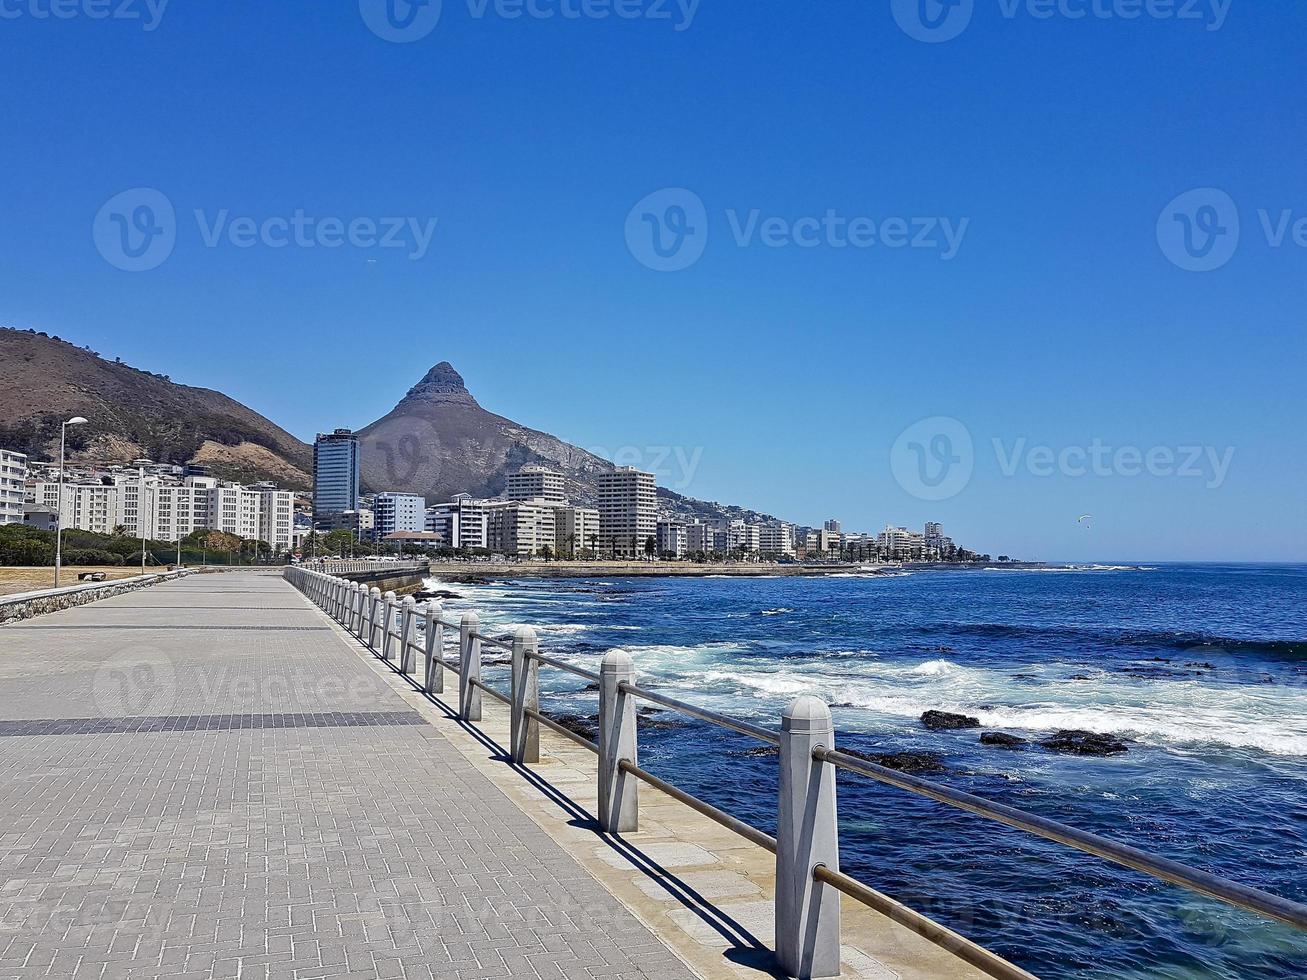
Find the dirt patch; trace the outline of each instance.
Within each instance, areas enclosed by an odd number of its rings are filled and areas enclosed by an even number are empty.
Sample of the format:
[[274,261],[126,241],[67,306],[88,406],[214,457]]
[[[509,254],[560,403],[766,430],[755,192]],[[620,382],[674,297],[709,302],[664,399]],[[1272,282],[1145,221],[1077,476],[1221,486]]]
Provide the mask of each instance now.
[[[54,567],[0,567],[0,596],[54,588]],[[83,572],[103,572],[109,582],[141,574],[138,566],[64,566],[61,572],[61,587],[79,584],[77,576]],[[158,566],[150,568],[150,572],[159,571]]]

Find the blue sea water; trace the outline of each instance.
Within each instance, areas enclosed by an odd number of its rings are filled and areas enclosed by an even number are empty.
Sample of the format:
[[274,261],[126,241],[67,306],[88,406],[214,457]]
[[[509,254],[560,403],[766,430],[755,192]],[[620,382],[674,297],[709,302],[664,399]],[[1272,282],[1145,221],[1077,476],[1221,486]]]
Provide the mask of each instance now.
[[[872,752],[937,752],[948,770],[931,778],[1287,896],[1307,902],[1307,566],[1162,565],[1035,571],[926,571],[893,577],[520,580],[441,585],[463,597],[444,603],[450,613],[474,607],[491,630],[526,624],[539,629],[543,651],[592,668],[604,651],[619,646],[634,655],[641,684],[773,727],[786,703],[799,694],[817,694],[832,704],[839,745]],[[845,773],[839,779],[842,868],[1046,978],[1222,978],[1250,980],[1307,976],[1307,935],[969,814]],[[775,826],[776,760],[747,753],[756,744],[698,722],[642,726],[641,760],[653,771],[770,832]],[[1015,751],[981,745],[976,730],[934,732],[918,721],[929,708],[976,715],[985,727],[1035,739],[1060,728],[1112,733],[1131,740],[1128,754],[1105,758],[1060,755],[1035,746]],[[594,714],[597,697],[577,679],[548,669],[542,678],[546,711]],[[505,685],[505,667],[491,666],[487,679]]]

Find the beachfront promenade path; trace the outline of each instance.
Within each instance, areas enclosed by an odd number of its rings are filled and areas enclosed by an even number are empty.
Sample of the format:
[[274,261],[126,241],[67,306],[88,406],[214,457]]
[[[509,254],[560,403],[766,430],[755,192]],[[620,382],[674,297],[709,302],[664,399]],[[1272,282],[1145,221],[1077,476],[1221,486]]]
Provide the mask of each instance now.
[[276,573],[195,576],[0,628],[0,977],[318,978],[689,977],[684,963],[380,678],[312,606]]

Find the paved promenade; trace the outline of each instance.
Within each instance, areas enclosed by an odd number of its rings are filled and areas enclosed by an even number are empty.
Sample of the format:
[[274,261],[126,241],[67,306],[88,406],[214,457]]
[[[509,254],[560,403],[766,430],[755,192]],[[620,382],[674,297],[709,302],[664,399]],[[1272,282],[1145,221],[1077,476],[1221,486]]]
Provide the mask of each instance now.
[[195,576],[0,629],[0,977],[306,978],[689,977],[677,957],[372,669],[304,598],[274,573]]

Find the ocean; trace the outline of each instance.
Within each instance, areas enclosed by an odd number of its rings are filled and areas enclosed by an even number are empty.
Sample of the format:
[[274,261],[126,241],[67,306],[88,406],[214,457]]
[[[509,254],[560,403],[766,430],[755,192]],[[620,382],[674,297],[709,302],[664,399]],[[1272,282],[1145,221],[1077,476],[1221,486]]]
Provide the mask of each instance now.
[[[475,608],[489,633],[529,624],[539,631],[542,651],[593,669],[604,652],[617,646],[633,654],[641,685],[773,727],[787,701],[800,694],[816,694],[832,705],[838,745],[872,753],[933,752],[943,769],[927,777],[1301,901],[1307,901],[1307,565],[1155,565],[1036,570],[927,571],[874,577],[520,579],[432,585],[460,595],[444,603],[447,614]],[[838,782],[842,869],[1046,978],[1221,978],[1251,980],[1307,976],[1307,935],[1116,866],[861,777],[842,773]],[[775,832],[776,759],[748,752],[758,744],[704,724],[662,713],[640,728],[642,766],[769,832]],[[1127,739],[1128,752],[1104,758],[1060,754],[1033,743],[1059,729],[1086,729]],[[577,678],[544,668],[541,700],[546,711],[588,716],[597,712],[596,696]],[[982,721],[980,730],[932,731],[918,720],[928,709],[964,713]],[[1003,731],[1032,741],[1018,750],[980,744],[982,731]],[[487,667],[486,680],[507,689],[506,667]]]

